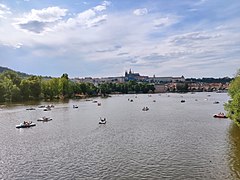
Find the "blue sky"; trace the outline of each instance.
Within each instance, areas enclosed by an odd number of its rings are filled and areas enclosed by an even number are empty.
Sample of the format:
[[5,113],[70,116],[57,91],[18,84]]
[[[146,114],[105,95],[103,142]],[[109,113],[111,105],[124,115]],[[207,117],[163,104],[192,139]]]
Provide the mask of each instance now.
[[118,76],[123,75],[125,70],[131,69],[143,75],[170,76],[201,77],[232,77],[240,67],[240,0],[234,0],[133,0],[114,0],[110,1],[86,0],[40,0],[0,0],[0,66],[8,67],[18,71],[38,75],[60,76],[64,73],[68,73],[70,77],[95,77]]

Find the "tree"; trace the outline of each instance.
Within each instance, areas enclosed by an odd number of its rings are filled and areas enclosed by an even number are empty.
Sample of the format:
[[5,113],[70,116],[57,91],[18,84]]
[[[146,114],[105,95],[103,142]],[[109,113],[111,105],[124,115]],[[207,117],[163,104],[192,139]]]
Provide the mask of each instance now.
[[20,100],[20,89],[16,86],[18,85],[14,84],[12,80],[7,77],[4,77],[2,84],[2,89],[3,87],[5,94],[4,92],[4,96],[3,96],[5,101],[9,101],[10,102]]
[[41,91],[41,79],[38,77],[36,76],[32,76],[28,78],[28,80],[30,83],[29,90],[30,88],[30,96],[34,99],[38,99],[40,97]]
[[4,102],[5,100],[4,96],[5,94],[5,89],[2,82],[0,82],[0,102]]
[[63,78],[64,78],[68,80],[69,78],[68,79],[68,75],[69,74],[65,73],[60,77]]
[[69,93],[69,84],[68,73],[67,75],[66,73],[62,75],[60,79],[60,88],[61,94],[63,97],[64,99],[66,95],[67,97]]
[[30,84],[28,80],[24,79],[23,79],[20,84],[20,92],[23,99],[24,100],[28,100],[30,96]]
[[188,90],[188,83],[177,83],[176,87],[178,92],[187,92]]
[[14,84],[19,87],[20,83],[21,83],[21,79],[18,74],[12,71],[4,71],[2,74],[2,76],[7,78],[10,79],[13,83]]
[[228,117],[233,120],[239,125],[240,125],[240,77],[238,74],[233,81],[230,84],[228,92],[232,100],[229,100],[228,103],[225,104],[225,109],[228,113]]
[[80,83],[80,88],[82,93],[85,94],[86,94],[87,90],[87,86],[86,83]]
[[88,83],[87,86],[87,94],[90,95],[96,95],[97,93],[97,89],[92,83]]

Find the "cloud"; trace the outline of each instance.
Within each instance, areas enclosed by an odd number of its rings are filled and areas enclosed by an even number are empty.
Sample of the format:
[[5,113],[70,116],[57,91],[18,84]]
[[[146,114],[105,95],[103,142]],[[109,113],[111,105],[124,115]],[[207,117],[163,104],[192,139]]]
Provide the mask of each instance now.
[[[105,72],[112,73],[112,75],[130,68],[143,74],[170,75],[180,74],[202,76],[209,69],[215,69],[217,62],[224,61],[229,62],[229,68],[225,74],[229,72],[239,64],[239,47],[240,42],[239,33],[239,15],[232,18],[229,14],[220,21],[214,16],[208,17],[206,12],[210,9],[210,1],[204,4],[204,8],[200,6],[197,7],[191,4],[179,2],[175,4],[162,1],[162,6],[155,6],[157,2],[147,5],[152,10],[150,14],[146,8],[132,10],[137,6],[125,7],[119,11],[118,5],[115,1],[111,10],[110,2],[105,1],[87,9],[77,12],[72,12],[62,7],[50,7],[43,9],[34,9],[20,15],[16,13],[7,16],[7,19],[0,19],[0,47],[2,43],[5,49],[12,49],[11,57],[16,51],[16,59],[20,62],[24,59],[32,63],[33,68],[38,62],[45,66],[39,69],[48,69],[46,61],[52,62],[52,67],[58,63],[59,69],[55,71],[66,71],[69,64],[73,64],[69,73],[76,72],[70,76],[79,75],[83,69],[86,75],[95,76],[97,72],[100,76]],[[173,11],[168,9],[167,4],[171,4],[171,8],[177,6]],[[103,67],[101,73],[97,71],[100,65]],[[85,6],[81,3],[82,8],[90,7],[91,3]],[[191,8],[197,8],[196,12],[190,12]],[[223,68],[215,73],[221,74]],[[207,67],[200,71],[196,71],[202,67]],[[12,27],[13,22],[18,29]],[[92,73],[89,69],[97,69]],[[103,69],[107,66],[109,70]],[[48,72],[53,73],[50,69]],[[12,65],[16,66],[16,62]]]
[[65,22],[64,22],[58,27],[61,28],[61,27],[68,28],[86,28],[97,27],[104,23],[107,19],[107,15],[103,13],[111,3],[109,1],[105,1],[100,5],[98,5],[90,9],[89,9],[77,14],[75,17],[70,18]]
[[153,20],[153,24],[155,28],[166,27],[166,26],[170,26],[178,22],[180,18],[180,17],[175,16],[171,15],[171,17],[169,14],[169,16],[157,18]]
[[116,46],[106,49],[95,50],[97,51],[95,52],[102,53],[109,52],[113,52],[118,50],[122,48],[122,46],[118,45],[114,45]]
[[14,24],[15,26],[21,28],[19,29],[25,30],[36,33],[41,33],[45,31],[50,25],[54,25],[59,22],[58,21],[62,20],[65,15],[66,17],[66,14],[68,10],[66,9],[62,9],[58,7],[50,7],[39,10],[33,9],[32,9],[30,13],[26,14],[25,14],[23,18],[18,18],[16,19],[18,22]]
[[190,43],[194,41],[199,41],[211,39],[217,38],[221,36],[220,34],[211,34],[203,32],[190,32],[192,33],[181,34],[183,35],[178,35],[172,38],[170,41],[176,44],[181,44]]
[[99,10],[90,9],[88,10],[78,14],[76,18],[71,19],[66,23],[71,23],[71,24],[73,23],[75,25],[84,27],[88,28],[97,26],[104,22],[105,20],[106,22],[107,15],[97,15],[97,11]]
[[62,17],[66,16],[66,14],[68,10],[66,9],[62,9],[58,7],[49,7],[41,10],[37,10],[33,9],[32,8],[31,13],[27,14],[23,20],[27,21],[31,21],[48,22],[54,22],[62,19]]
[[135,9],[133,12],[134,15],[138,16],[142,16],[148,14],[148,12],[147,8],[143,8],[141,9]]
[[33,32],[39,34],[44,31],[47,26],[48,23],[41,22],[37,21],[29,21],[26,23],[22,23],[17,25],[22,29],[25,29],[31,32]]
[[106,10],[106,9],[111,3],[108,1],[104,1],[102,4],[97,6],[93,8],[95,11],[101,11]]
[[5,18],[6,15],[11,14],[10,8],[9,8],[5,5],[4,4],[0,4],[0,19],[3,18]]
[[127,52],[121,52],[123,53],[118,53],[117,56],[125,56],[130,54]]

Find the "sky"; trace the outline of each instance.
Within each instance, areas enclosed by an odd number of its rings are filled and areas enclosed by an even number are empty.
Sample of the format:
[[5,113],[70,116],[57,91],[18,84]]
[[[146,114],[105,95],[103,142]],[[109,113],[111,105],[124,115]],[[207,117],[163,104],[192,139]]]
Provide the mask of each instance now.
[[125,71],[130,69],[143,75],[152,76],[180,76],[201,78],[202,77],[233,77],[240,67],[240,0],[234,0],[112,0],[106,1],[90,0],[0,0],[0,66],[6,67],[29,74],[58,77],[67,72],[70,77],[96,77],[123,76]]

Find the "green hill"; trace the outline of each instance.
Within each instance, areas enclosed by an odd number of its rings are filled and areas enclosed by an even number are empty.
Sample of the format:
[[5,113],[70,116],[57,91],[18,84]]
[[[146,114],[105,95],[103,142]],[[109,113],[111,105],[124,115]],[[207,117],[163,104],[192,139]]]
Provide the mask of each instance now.
[[12,71],[18,74],[19,76],[25,78],[23,77],[27,77],[31,76],[31,75],[24,73],[13,70],[9,68],[0,66],[0,73],[4,72],[5,71]]
[[5,71],[14,71],[10,69],[9,68],[3,67],[2,67],[0,65],[0,73],[4,72]]
[[[27,78],[31,76],[36,76],[34,75],[25,73],[13,70],[9,68],[0,66],[0,73],[3,73],[5,71],[11,71],[16,73],[22,78]],[[53,77],[49,76],[41,76],[42,78],[46,79],[50,79]]]

